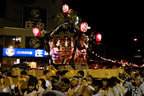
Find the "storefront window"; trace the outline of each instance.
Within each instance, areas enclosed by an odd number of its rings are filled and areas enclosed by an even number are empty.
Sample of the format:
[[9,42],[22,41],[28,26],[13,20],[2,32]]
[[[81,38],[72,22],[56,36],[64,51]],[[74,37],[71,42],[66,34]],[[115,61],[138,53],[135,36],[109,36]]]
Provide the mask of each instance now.
[[21,36],[5,36],[5,47],[10,48],[21,48]]

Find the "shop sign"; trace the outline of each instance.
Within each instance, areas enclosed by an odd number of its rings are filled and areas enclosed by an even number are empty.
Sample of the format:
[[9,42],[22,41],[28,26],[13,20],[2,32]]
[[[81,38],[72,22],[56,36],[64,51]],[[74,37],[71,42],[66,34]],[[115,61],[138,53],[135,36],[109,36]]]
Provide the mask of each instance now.
[[30,7],[26,7],[26,5],[23,9],[23,27],[27,29],[31,29],[36,26],[39,27],[40,30],[44,28],[45,29],[46,29],[47,23],[47,9],[40,8]]
[[49,54],[44,50],[46,49],[32,49],[18,48],[3,48],[3,56],[10,57],[45,57]]

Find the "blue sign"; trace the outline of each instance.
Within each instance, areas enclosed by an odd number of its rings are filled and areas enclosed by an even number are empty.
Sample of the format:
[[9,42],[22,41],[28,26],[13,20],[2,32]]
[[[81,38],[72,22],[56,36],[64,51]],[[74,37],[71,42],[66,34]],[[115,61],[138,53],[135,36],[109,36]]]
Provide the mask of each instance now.
[[18,48],[3,48],[3,56],[10,57],[47,57],[48,53],[44,50],[46,49],[32,49]]

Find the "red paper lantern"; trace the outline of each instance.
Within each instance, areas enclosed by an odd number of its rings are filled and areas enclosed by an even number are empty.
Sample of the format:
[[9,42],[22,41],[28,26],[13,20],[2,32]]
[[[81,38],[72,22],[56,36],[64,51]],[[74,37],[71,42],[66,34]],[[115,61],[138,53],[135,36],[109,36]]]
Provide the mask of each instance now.
[[69,6],[66,4],[64,4],[62,8],[63,12],[64,13],[68,13],[69,11]]
[[101,41],[102,37],[102,36],[99,32],[96,36],[96,41],[99,42]]
[[81,23],[81,24],[80,28],[81,32],[86,32],[88,29],[88,24],[85,22]]
[[52,50],[52,51],[54,54],[58,54],[59,49],[56,47],[55,46]]
[[40,35],[40,31],[38,27],[34,27],[33,29],[33,33],[36,37]]
[[97,69],[98,67],[97,63],[95,66],[94,64],[94,69]]

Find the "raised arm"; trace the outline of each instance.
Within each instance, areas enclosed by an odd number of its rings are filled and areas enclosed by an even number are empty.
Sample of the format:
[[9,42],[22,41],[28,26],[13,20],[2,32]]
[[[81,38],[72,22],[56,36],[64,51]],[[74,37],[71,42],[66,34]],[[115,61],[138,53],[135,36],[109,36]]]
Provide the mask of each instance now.
[[21,86],[22,84],[18,78],[18,80],[17,85],[19,93],[20,93],[20,96],[24,95],[23,94],[21,90]]
[[10,86],[14,85],[13,84],[13,82],[12,77],[8,76],[6,77],[8,78],[10,82]]

